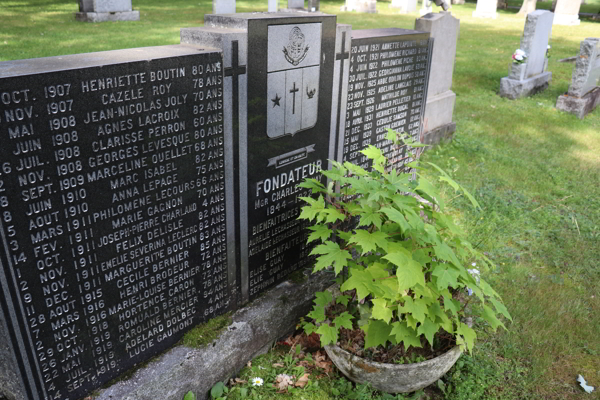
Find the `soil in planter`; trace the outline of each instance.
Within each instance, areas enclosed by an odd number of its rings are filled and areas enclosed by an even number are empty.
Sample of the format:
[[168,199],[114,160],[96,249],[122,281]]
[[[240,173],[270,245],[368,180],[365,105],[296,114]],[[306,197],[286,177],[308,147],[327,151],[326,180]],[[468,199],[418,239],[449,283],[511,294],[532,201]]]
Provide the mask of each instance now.
[[[422,348],[416,348],[410,345],[407,351],[403,344],[397,345],[393,345],[389,343],[387,347],[379,346],[375,348],[364,349],[365,341],[365,332],[359,328],[356,319],[352,330],[341,328],[338,343],[341,348],[357,356],[376,362],[395,364],[405,364],[419,362],[434,358],[443,354],[455,346],[456,344],[454,337],[441,329],[434,337],[434,344],[433,349],[425,339],[421,339]],[[344,306],[338,305],[335,306],[335,311],[331,308],[327,310],[328,314],[333,311],[337,316],[341,312],[339,308]],[[335,318],[332,313],[331,320]]]

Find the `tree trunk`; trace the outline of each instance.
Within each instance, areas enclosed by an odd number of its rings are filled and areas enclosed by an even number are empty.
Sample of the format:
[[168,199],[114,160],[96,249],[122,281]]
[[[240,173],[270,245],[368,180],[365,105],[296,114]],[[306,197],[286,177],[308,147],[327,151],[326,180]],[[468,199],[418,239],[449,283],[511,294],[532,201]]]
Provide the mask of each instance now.
[[536,0],[523,0],[523,2],[522,6],[519,11],[519,14],[523,15],[527,15],[527,14],[536,10]]

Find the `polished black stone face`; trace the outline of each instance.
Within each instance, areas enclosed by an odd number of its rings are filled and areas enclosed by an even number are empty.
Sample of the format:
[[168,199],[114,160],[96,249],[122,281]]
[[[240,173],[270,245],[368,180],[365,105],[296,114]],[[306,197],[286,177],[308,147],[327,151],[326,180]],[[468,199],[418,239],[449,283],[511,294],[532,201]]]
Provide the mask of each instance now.
[[327,167],[327,160],[332,157],[335,138],[330,137],[331,106],[336,16],[320,16],[275,18],[274,17],[248,19],[248,134],[246,148],[247,166],[240,179],[247,182],[247,196],[240,201],[247,201],[247,219],[242,215],[241,235],[242,239],[241,260],[248,273],[248,295],[251,300],[270,287],[283,280],[292,272],[310,265],[313,260],[309,255],[311,248],[306,245],[307,232],[304,223],[296,219],[304,202],[298,198],[311,194],[297,185],[307,178],[321,179],[319,169]]
[[169,46],[5,63],[0,65],[0,226],[0,300],[10,337],[2,339],[11,342],[29,398],[76,399],[178,341],[187,329],[227,310],[232,305],[226,265],[223,121],[222,55],[217,52],[203,52],[189,47]]
[[389,160],[390,166],[399,169],[414,159],[415,154],[404,147],[397,147],[386,139],[388,128],[406,133],[418,141],[426,102],[427,86],[430,61],[429,34],[421,32],[400,29],[388,28],[352,32],[352,44],[350,58],[351,64],[348,86],[348,97],[343,149],[343,160],[368,168],[372,165],[359,151],[370,145],[380,148]]

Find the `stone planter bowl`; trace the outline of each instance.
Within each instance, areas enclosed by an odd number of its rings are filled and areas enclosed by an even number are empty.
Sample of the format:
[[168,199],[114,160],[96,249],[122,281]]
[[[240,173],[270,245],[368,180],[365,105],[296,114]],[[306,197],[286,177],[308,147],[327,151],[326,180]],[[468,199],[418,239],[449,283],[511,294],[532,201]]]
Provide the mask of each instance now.
[[392,393],[407,393],[421,389],[437,381],[454,365],[462,353],[458,345],[447,352],[433,359],[411,364],[390,364],[368,361],[336,346],[328,345],[325,350],[338,369],[351,380],[361,384],[368,383],[373,387],[383,392]]

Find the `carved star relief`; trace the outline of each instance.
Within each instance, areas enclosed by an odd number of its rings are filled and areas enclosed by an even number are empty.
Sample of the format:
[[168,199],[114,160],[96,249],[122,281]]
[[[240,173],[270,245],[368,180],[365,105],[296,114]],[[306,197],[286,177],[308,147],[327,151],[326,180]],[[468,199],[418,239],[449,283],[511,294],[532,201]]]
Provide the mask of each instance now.
[[280,98],[276,92],[276,95],[274,99],[271,99],[271,100],[273,103],[273,109],[276,106],[281,106],[280,104],[281,96]]

